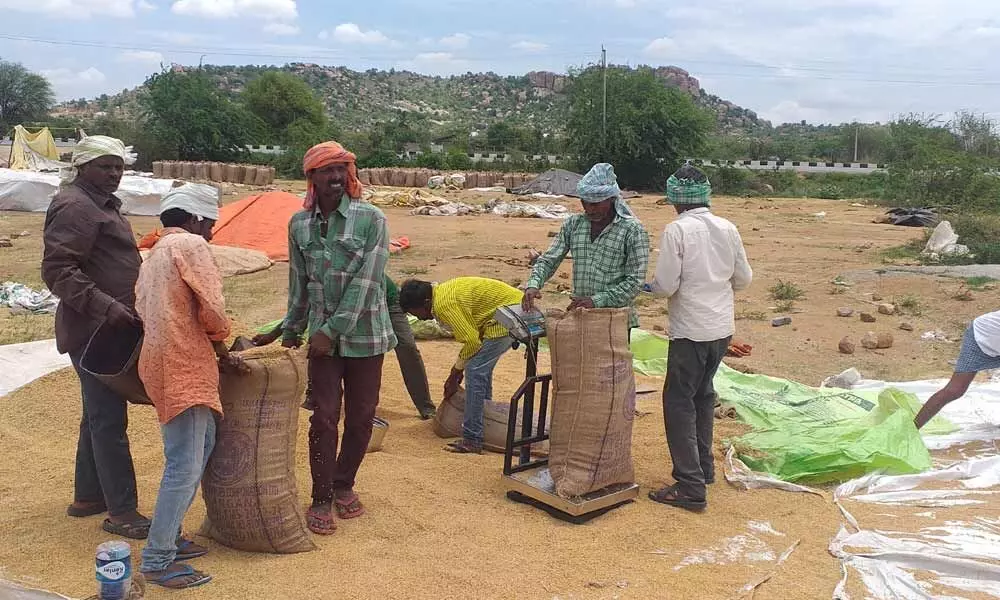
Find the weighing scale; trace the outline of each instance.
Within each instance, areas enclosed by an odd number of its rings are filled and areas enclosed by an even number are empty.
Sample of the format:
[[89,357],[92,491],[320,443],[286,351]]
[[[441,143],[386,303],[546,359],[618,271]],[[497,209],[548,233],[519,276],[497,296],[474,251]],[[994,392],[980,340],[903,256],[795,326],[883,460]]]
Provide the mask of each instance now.
[[[548,466],[548,457],[532,459],[531,446],[549,440],[549,433],[545,428],[552,374],[537,374],[538,341],[545,336],[544,317],[538,309],[525,314],[520,305],[499,307],[495,314],[496,320],[507,328],[514,339],[514,349],[523,343],[527,362],[525,379],[511,398],[504,458],[503,483],[509,499],[536,507],[561,520],[578,524],[586,522],[638,497],[639,487],[636,483],[616,484],[579,497],[565,498],[556,494]],[[535,422],[536,387],[538,392],[538,414]],[[521,416],[520,433],[518,427],[519,407]]]

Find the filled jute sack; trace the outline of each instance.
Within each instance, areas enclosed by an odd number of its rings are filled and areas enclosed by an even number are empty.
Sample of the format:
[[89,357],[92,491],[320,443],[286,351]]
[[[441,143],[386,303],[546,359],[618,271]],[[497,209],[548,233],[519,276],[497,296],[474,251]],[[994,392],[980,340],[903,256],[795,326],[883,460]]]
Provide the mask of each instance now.
[[619,483],[634,482],[631,447],[635,402],[635,384],[628,339],[629,309],[596,309],[548,313],[546,320],[546,335],[550,346],[554,393],[551,422],[549,466],[557,494],[563,497],[579,496]]
[[243,355],[251,371],[248,375],[222,374],[220,387],[224,418],[218,422],[217,441],[202,481],[202,490],[208,512],[200,532],[224,545],[243,551],[278,553],[296,553],[315,549],[297,493],[295,473],[295,451],[299,408],[305,385],[305,372],[294,352],[274,349],[250,350]]
[[[438,407],[432,423],[435,434],[442,438],[462,437],[463,433],[464,408],[465,404],[465,390],[463,386],[451,397],[441,402]],[[510,404],[487,401],[484,406],[483,416],[484,428],[484,449],[491,451],[501,453],[505,451]],[[548,450],[548,442],[532,445],[532,454],[545,454]],[[516,437],[520,437],[522,418],[518,414]],[[535,412],[537,420],[537,408]]]

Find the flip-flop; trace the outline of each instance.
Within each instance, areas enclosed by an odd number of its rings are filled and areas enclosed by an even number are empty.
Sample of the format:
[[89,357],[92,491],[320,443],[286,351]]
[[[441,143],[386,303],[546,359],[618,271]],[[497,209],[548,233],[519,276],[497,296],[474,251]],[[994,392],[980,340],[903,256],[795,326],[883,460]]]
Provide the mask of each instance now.
[[133,522],[117,523],[112,522],[110,518],[106,518],[102,525],[103,530],[109,533],[132,539],[143,540],[147,538],[151,522],[147,517]]
[[336,532],[337,527],[332,513],[321,513],[314,510],[314,508],[310,508],[306,513],[307,525],[310,531],[318,535],[330,535]]
[[[150,583],[169,589],[187,589],[203,585],[213,579],[210,575],[197,571],[188,565],[182,564],[178,570],[171,572],[165,570],[160,572],[161,574],[157,576],[152,576],[150,572],[143,573],[145,580]],[[178,583],[174,580],[186,577],[194,577],[192,581]],[[171,586],[171,582],[176,582],[172,585]]]
[[189,539],[183,538],[179,538],[176,543],[177,549],[175,561],[185,561],[204,556],[209,552],[208,548],[202,546]]
[[676,485],[665,487],[659,490],[649,492],[648,496],[652,501],[684,509],[695,512],[701,512],[706,509],[707,503],[704,499],[700,500],[682,495],[678,490]]
[[79,518],[92,516],[105,513],[107,510],[105,503],[101,502],[97,503],[84,503],[84,506],[79,507],[74,504],[71,504],[67,507],[66,514],[71,517]]
[[357,495],[353,494],[350,498],[346,499],[337,498],[334,503],[337,512],[337,516],[342,519],[350,519],[359,517],[365,514],[365,509]]

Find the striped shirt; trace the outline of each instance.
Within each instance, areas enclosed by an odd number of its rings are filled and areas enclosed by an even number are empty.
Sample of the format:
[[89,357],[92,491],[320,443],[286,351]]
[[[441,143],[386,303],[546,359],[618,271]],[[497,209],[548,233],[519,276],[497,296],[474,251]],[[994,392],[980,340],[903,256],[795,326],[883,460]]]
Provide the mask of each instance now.
[[595,308],[620,308],[631,307],[630,327],[638,327],[638,315],[633,306],[634,301],[640,291],[646,275],[649,257],[649,241],[645,230],[638,219],[617,216],[598,236],[595,240],[591,240],[591,223],[583,213],[567,218],[549,249],[537,259],[525,287],[540,289],[553,275],[566,256],[570,254],[573,260],[573,296],[592,298]]
[[432,310],[434,318],[451,329],[456,340],[463,344],[454,368],[458,370],[464,370],[466,362],[476,354],[482,346],[483,340],[501,338],[508,335],[508,330],[496,321],[494,317],[496,311],[499,307],[522,303],[523,292],[501,281],[478,277],[459,277],[434,286],[432,302]]
[[289,222],[289,283],[288,310],[284,323],[284,340],[299,340],[305,330],[325,333],[332,341],[332,355],[344,357],[368,357],[383,354],[395,347],[397,341],[392,328],[386,304],[384,273],[389,254],[387,224],[383,213],[371,204],[353,201],[345,195],[337,209],[329,214],[326,236],[321,234],[322,217],[318,207],[312,211],[302,211],[293,215]]

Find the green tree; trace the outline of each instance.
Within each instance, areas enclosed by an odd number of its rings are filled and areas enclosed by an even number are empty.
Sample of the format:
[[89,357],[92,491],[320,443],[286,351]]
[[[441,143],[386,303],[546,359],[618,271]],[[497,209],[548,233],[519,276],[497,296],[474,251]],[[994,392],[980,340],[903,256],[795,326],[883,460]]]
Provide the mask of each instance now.
[[256,134],[253,117],[245,109],[224,97],[205,73],[199,70],[190,72],[166,71],[147,78],[145,92],[140,101],[147,128],[164,151],[162,158],[174,158],[192,160],[231,160],[245,152],[245,146],[253,142]]
[[574,150],[581,170],[599,162],[613,163],[622,185],[644,189],[660,189],[669,175],[686,158],[699,155],[705,145],[707,135],[714,126],[712,117],[694,104],[690,96],[680,90],[666,86],[647,68],[633,69],[613,67],[607,69],[607,136],[602,136],[602,71],[596,67],[572,75],[569,91],[571,110],[567,128],[570,148]]
[[295,133],[289,129],[294,123],[299,127],[310,126],[322,131],[328,126],[324,105],[304,80],[292,74],[278,71],[269,71],[251,81],[241,95],[241,99],[245,107],[267,126],[267,142],[287,144]]
[[22,122],[43,120],[54,103],[54,96],[51,85],[43,76],[31,72],[19,63],[0,61],[0,135],[5,135],[16,125]]
[[492,149],[503,151],[513,149],[518,145],[519,138],[519,134],[518,130],[507,122],[500,121],[492,124],[487,128],[486,137],[488,146]]

